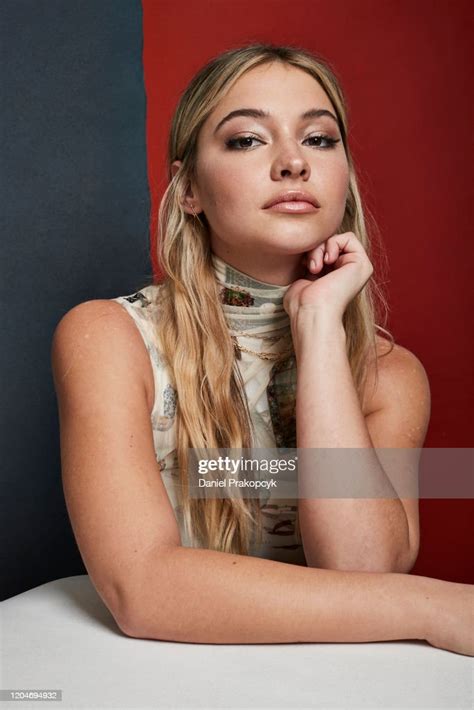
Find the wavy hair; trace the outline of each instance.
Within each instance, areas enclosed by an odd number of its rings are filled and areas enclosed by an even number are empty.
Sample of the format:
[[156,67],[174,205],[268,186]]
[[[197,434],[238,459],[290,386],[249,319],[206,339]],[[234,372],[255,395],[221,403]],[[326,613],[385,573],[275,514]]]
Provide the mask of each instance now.
[[[165,360],[169,368],[177,394],[176,425],[176,443],[184,525],[193,544],[220,551],[248,554],[254,535],[261,542],[262,523],[258,499],[191,498],[189,494],[189,449],[248,448],[253,445],[251,424],[243,382],[236,361],[235,347],[219,300],[218,289],[212,265],[208,224],[205,215],[190,215],[182,208],[189,183],[196,178],[197,138],[203,123],[238,79],[248,70],[266,63],[280,62],[300,68],[312,76],[325,91],[337,115],[350,172],[349,190],[341,230],[354,232],[373,262],[373,256],[354,166],[347,141],[347,109],[344,96],[334,71],[326,61],[302,48],[258,43],[228,50],[215,57],[199,70],[182,93],[173,117],[168,142],[168,184],[159,206],[158,221],[157,255],[163,274],[159,280],[160,319],[157,325]],[[388,308],[383,292],[374,277],[377,271],[374,265],[374,274],[347,307],[343,319],[346,335],[347,353],[356,389],[361,400],[370,356],[376,361],[376,329],[386,333],[393,344],[393,337],[376,319],[386,324]],[[171,167],[175,159],[183,162],[173,178]],[[301,539],[297,517],[296,534]]]

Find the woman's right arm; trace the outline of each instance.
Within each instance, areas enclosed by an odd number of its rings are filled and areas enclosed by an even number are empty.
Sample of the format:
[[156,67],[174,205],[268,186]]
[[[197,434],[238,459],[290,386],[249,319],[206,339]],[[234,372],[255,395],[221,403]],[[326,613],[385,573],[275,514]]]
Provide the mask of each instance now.
[[156,461],[150,417],[154,396],[150,358],[137,327],[121,305],[111,301],[88,301],[70,310],[57,325],[52,344],[52,364],[60,418],[62,479],[67,506],[77,543],[91,580],[120,627],[128,636],[195,643],[219,643],[363,642],[405,639],[425,639],[437,646],[473,656],[472,624],[473,586],[399,573],[351,572],[303,567],[259,558],[182,546],[176,519]]

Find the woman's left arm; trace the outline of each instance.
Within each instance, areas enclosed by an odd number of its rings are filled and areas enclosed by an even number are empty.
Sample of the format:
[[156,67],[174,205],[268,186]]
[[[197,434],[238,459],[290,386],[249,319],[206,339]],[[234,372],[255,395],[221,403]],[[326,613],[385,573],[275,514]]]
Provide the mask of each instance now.
[[[318,455],[322,449],[358,449],[340,456],[339,461],[351,462],[355,477],[358,469],[377,491],[386,491],[386,497],[361,498],[305,497],[299,499],[299,522],[308,566],[354,571],[393,572],[409,572],[417,558],[419,542],[418,498],[399,498],[392,483],[390,465],[383,467],[374,449],[401,449],[395,457],[395,466],[402,466],[407,451],[412,450],[416,478],[419,454],[425,437],[430,415],[430,396],[428,379],[421,363],[411,352],[399,346],[378,361],[378,380],[369,413],[364,417],[353,379],[346,351],[346,336],[341,317],[349,302],[363,287],[374,270],[362,246],[353,233],[332,236],[315,251],[315,274],[322,270],[324,250],[330,255],[323,263],[334,265],[333,271],[313,281],[301,279],[292,284],[285,296],[284,305],[290,316],[297,361],[296,419],[298,449],[314,450],[315,476],[323,474],[324,458]],[[305,459],[305,477],[313,473],[308,468],[309,455]],[[393,470],[393,479],[397,479],[398,471]],[[329,463],[326,475],[331,476]]]

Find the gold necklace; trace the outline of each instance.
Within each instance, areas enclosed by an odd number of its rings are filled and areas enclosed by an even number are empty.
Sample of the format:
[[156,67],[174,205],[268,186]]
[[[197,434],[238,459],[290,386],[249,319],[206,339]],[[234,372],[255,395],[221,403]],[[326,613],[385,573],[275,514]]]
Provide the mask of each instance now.
[[277,360],[286,356],[294,352],[293,348],[278,353],[274,353],[259,351],[261,352],[254,351],[238,343],[236,336],[231,336],[234,342],[234,347],[236,351],[237,358],[241,360],[240,352],[237,351],[243,351],[247,353],[252,354],[258,357],[263,360]]
[[285,338],[291,337],[291,333],[285,333],[282,335],[271,336],[267,336],[260,334],[251,333],[233,329],[233,335],[242,336],[274,343],[279,341]]
[[237,345],[238,349],[247,353],[255,355],[264,360],[276,360],[282,358],[286,355],[293,353],[293,349],[286,350],[280,353],[271,353],[259,352],[253,351],[240,345]]

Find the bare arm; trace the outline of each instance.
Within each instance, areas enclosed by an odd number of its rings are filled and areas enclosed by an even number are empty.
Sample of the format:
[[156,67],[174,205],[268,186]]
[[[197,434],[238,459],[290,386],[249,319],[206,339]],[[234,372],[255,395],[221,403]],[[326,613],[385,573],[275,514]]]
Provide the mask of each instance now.
[[[468,646],[467,634],[472,633],[467,614],[472,587],[420,577],[397,574],[319,570],[240,555],[182,547],[177,522],[157,464],[150,419],[154,399],[153,375],[147,350],[133,322],[119,304],[102,301],[82,303],[64,317],[56,330],[52,346],[52,363],[60,417],[62,476],[66,501],[76,540],[93,584],[125,634],[149,638],[202,643],[254,643],[304,641],[363,641],[426,637],[431,617],[437,619],[442,611],[449,616],[449,645]],[[459,589],[457,606],[448,597],[435,608],[426,598],[440,598],[440,591]],[[446,641],[437,634],[436,641],[442,646]]]
[[129,625],[125,630],[130,636],[197,643],[228,643],[357,642],[426,638],[427,614],[426,597],[430,596],[438,581],[423,577],[391,573],[349,572],[309,568],[258,558],[202,549],[176,547],[150,553],[140,577],[139,593],[135,603],[130,609]]
[[[414,367],[415,356],[400,347],[379,366],[380,374],[378,389],[384,393],[385,403],[378,391],[379,410],[365,419],[356,391],[346,351],[346,337],[343,325],[320,314],[299,315],[300,326],[296,415],[298,448],[309,449],[304,476],[311,476],[310,464],[318,471],[321,465],[315,454],[317,449],[352,449],[353,475],[367,482],[367,487],[380,492],[378,497],[334,498],[314,493],[299,500],[299,514],[306,558],[311,566],[324,566],[332,569],[389,572],[407,572],[414,564],[419,546],[418,503],[417,498],[400,500],[389,476],[391,470],[384,470],[374,449],[400,448],[400,456],[395,459],[394,466],[401,466],[404,459],[414,460],[422,446],[429,417],[429,388],[421,363]],[[415,456],[409,456],[408,450],[411,446]],[[394,471],[395,479],[400,471]]]
[[[346,348],[344,314],[348,306],[364,287],[374,270],[362,244],[354,232],[335,233],[304,256],[310,260],[307,278],[297,279],[285,293],[284,306],[290,317],[298,371],[296,406],[297,444],[303,455],[298,462],[298,482],[303,484],[300,490],[299,516],[305,554],[309,565],[329,567],[344,571],[407,572],[416,558],[418,541],[418,500],[413,498],[412,487],[404,499],[400,499],[392,481],[405,467],[400,466],[392,473],[379,460],[375,448],[413,446],[404,435],[398,443],[390,443],[392,425],[400,426],[400,417],[396,408],[386,407],[367,422],[354,383]],[[343,498],[319,488],[319,473],[329,484],[339,471],[353,474],[353,482],[363,481],[370,484],[367,495]],[[353,449],[356,462],[350,461],[348,466],[336,459],[330,449],[345,451]],[[426,415],[425,404],[417,410],[416,424],[409,417],[411,426],[416,426]],[[374,432],[381,433],[376,443],[372,437]]]

